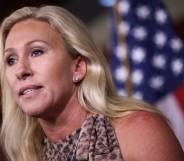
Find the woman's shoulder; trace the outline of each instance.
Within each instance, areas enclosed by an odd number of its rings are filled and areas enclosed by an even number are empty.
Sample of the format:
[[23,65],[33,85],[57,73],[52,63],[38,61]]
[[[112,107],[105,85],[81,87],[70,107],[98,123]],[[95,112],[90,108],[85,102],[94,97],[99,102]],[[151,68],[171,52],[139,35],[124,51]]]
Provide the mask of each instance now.
[[155,112],[154,114],[154,112],[140,111],[134,111],[130,112],[127,112],[129,113],[121,117],[114,118],[112,119],[112,123],[115,128],[119,128],[118,127],[124,125],[123,128],[126,128],[136,125],[136,127],[138,127],[137,125],[138,123],[141,127],[142,124],[146,124],[147,126],[147,124],[156,123],[163,124],[167,124],[166,122],[166,118],[160,114]]
[[179,161],[183,161],[184,155],[180,146],[174,134],[168,125],[165,118],[158,114],[149,112],[139,111],[141,112],[134,112],[124,117],[119,118],[112,120],[112,124],[115,130],[120,146],[122,152],[125,159],[125,160],[144,161],[148,160],[151,161],[174,161],[172,160]]

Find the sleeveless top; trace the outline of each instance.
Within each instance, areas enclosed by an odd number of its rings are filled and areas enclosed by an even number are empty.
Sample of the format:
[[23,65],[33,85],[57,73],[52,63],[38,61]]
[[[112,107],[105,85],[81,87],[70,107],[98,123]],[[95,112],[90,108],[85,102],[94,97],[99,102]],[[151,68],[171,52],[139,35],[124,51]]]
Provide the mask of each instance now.
[[41,161],[123,161],[123,159],[117,139],[113,128],[111,124],[109,119],[103,115],[95,114],[96,115],[92,115],[88,116],[82,125],[80,129],[78,129],[63,139],[55,143],[50,142],[46,137],[44,140],[43,150],[42,157]]

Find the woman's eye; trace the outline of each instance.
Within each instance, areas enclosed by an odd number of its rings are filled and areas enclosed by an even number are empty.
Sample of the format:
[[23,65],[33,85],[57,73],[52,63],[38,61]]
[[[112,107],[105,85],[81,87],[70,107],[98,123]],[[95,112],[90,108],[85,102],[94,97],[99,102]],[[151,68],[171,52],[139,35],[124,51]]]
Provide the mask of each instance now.
[[31,56],[35,57],[38,56],[42,55],[44,52],[44,51],[40,49],[36,49],[32,51]]
[[6,61],[9,66],[13,65],[18,61],[14,58],[16,57],[11,56],[9,57],[8,57]]

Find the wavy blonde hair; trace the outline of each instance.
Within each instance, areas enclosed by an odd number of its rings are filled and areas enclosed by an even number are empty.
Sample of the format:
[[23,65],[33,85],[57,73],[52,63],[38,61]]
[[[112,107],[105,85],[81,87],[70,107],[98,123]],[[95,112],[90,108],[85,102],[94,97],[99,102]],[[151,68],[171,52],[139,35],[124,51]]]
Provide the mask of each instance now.
[[56,30],[64,41],[67,51],[73,56],[80,55],[87,61],[87,73],[84,79],[78,87],[78,98],[82,107],[83,107],[88,111],[95,113],[100,113],[110,117],[118,117],[126,115],[134,111],[144,110],[145,111],[156,112],[152,109],[148,108],[148,104],[128,98],[122,97],[118,95],[112,82],[111,74],[104,56],[98,49],[93,41],[84,24],[74,16],[63,8],[55,6],[44,6],[39,8],[33,7],[25,7],[17,10],[4,20],[1,26],[0,43],[0,62],[1,76],[2,96],[3,118],[2,128],[1,133],[3,144],[9,160],[14,161],[37,161],[40,159],[41,149],[41,144],[43,136],[41,129],[36,119],[25,115],[18,106],[12,96],[4,75],[5,69],[4,70],[3,52],[6,39],[13,25],[19,22],[30,18],[47,22],[50,26]]

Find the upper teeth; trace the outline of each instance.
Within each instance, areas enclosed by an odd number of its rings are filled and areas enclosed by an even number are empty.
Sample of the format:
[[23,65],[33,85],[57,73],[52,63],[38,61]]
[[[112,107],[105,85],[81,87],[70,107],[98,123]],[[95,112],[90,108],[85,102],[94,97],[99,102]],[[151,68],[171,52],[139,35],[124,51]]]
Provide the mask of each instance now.
[[23,91],[23,94],[25,94],[29,93],[33,91],[33,89],[27,89]]

